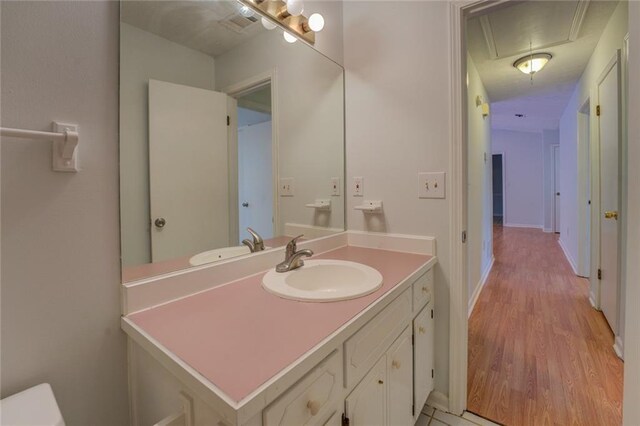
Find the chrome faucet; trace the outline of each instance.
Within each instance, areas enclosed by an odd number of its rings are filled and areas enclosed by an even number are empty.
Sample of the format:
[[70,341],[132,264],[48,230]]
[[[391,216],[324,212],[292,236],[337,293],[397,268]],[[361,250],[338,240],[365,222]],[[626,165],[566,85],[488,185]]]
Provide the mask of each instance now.
[[241,243],[249,247],[251,253],[262,251],[265,249],[263,240],[258,233],[249,227],[247,229],[252,238],[252,242],[248,239],[244,239]]
[[313,255],[313,251],[309,249],[303,249],[297,252],[297,240],[304,235],[299,235],[291,240],[286,246],[285,259],[284,261],[276,266],[276,272],[287,272],[299,268],[304,265],[303,256],[309,257]]

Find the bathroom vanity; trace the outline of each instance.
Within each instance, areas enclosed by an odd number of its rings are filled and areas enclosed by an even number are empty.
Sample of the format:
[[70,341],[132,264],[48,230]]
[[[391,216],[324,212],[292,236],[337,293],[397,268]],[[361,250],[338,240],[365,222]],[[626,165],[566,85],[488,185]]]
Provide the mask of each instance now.
[[[382,286],[372,293],[355,299],[325,303],[288,300],[263,289],[262,280],[266,270],[184,297],[169,301],[123,316],[121,325],[130,337],[129,357],[133,425],[198,425],[413,425],[433,387],[434,284],[433,267],[437,260],[435,256],[349,245],[347,233],[306,243],[318,252],[323,243],[328,250],[312,258],[355,262],[374,268],[383,276]],[[283,255],[274,251],[232,263],[239,264],[253,261],[255,265],[247,265],[248,271]],[[178,287],[181,278],[187,287],[196,282],[188,275],[196,272],[206,281],[206,269],[171,278]],[[208,268],[212,274],[224,265]]]

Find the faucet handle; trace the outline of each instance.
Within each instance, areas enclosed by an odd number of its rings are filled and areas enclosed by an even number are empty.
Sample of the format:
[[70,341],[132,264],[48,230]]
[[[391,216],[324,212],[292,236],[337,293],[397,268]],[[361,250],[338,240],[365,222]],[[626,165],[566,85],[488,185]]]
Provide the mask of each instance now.
[[304,234],[301,234],[292,239],[287,245],[286,248],[286,250],[289,255],[295,253],[297,249],[297,240],[304,236]]

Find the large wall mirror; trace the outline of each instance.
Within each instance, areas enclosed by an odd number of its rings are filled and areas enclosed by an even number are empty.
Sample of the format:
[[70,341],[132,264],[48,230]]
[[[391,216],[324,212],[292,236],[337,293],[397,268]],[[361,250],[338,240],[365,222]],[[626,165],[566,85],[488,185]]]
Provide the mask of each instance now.
[[266,30],[258,15],[244,16],[237,1],[121,1],[120,118],[121,225],[123,279],[124,283],[229,258],[284,245],[289,238],[303,233],[309,239],[344,231],[344,69],[302,41],[287,43],[281,29]]

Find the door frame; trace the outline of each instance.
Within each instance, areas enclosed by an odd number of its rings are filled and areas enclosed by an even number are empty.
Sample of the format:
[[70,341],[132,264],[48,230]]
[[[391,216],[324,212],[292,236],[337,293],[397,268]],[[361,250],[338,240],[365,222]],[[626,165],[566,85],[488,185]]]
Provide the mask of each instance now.
[[553,169],[553,187],[552,191],[553,195],[553,200],[552,207],[553,205],[552,224],[552,233],[560,233],[559,225],[557,222],[558,197],[556,194],[558,192],[559,177],[556,173],[558,169],[555,162],[560,160],[560,144],[554,144],[550,146],[552,151]]
[[[272,144],[272,184],[273,192],[272,196],[273,210],[273,235],[280,235],[281,231],[279,210],[278,195],[279,168],[278,131],[278,93],[277,68],[270,69],[272,70],[257,74],[249,78],[224,88],[222,91],[235,99],[255,89],[268,84],[271,84],[271,110],[272,132],[271,142]],[[239,211],[237,167],[238,160],[237,155],[237,137],[234,142],[230,137],[229,161],[230,165],[229,169],[230,175],[229,181],[230,201],[230,231],[234,236],[239,236]]]
[[[601,282],[598,278],[598,270],[600,269],[601,253],[600,230],[601,209],[600,194],[601,175],[600,164],[600,126],[598,118],[590,120],[591,134],[590,133],[591,180],[591,251],[590,270],[590,300],[595,309],[601,310]],[[598,88],[613,67],[617,67],[618,79],[620,83],[620,50],[618,50],[603,69],[591,90],[590,98],[595,101],[590,104],[591,117],[598,117],[596,109],[600,102]],[[618,289],[620,285],[620,260],[623,254],[621,243],[620,221],[618,224]],[[621,171],[619,167],[618,180],[618,211],[620,211],[621,197]],[[619,95],[619,112],[622,112]],[[622,136],[619,128],[619,145]],[[622,151],[619,146],[619,159]]]
[[[591,112],[590,108],[591,104],[591,98],[587,97],[580,105],[577,111],[577,141],[578,163],[578,251],[578,275],[586,278],[590,278],[591,252],[591,221],[592,209],[591,205],[592,201],[591,172],[591,154],[590,143],[592,127]],[[590,291],[590,301],[594,307],[596,302]]]
[[[502,208],[503,226],[506,221],[506,174],[505,155],[504,151],[499,152],[491,152],[493,161],[493,155],[500,155],[502,158],[502,165],[501,163],[502,171],[502,204],[503,204]],[[493,167],[493,162],[492,165]]]

